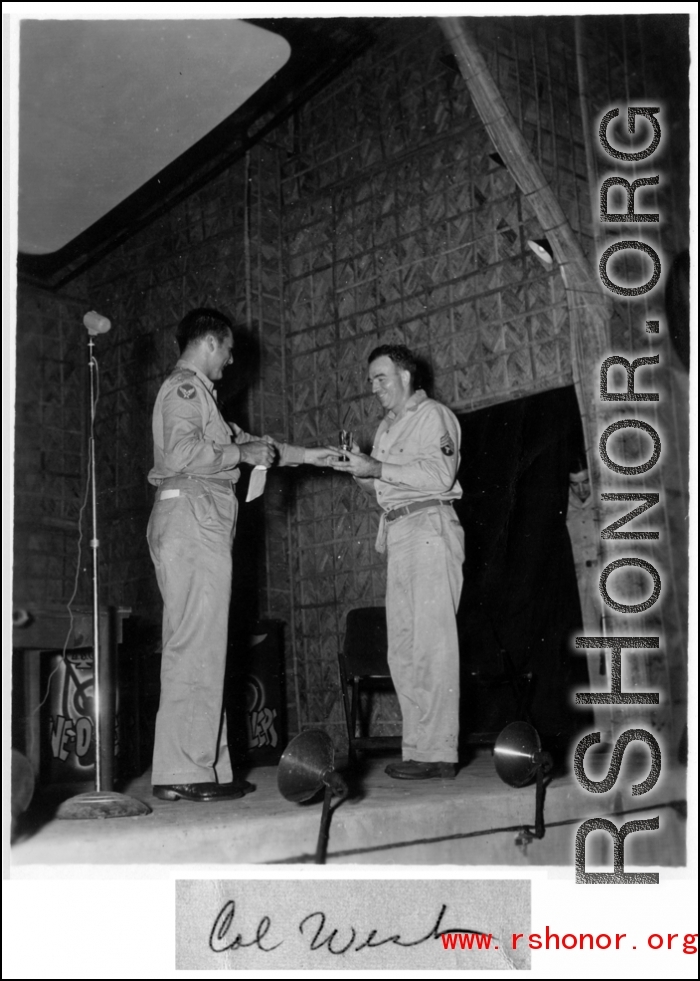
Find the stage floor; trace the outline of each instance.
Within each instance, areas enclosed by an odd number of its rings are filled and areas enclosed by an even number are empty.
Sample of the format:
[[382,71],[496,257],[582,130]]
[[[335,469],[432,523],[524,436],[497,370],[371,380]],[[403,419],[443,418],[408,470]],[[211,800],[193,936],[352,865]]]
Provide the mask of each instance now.
[[[546,836],[531,840],[521,829],[535,827],[535,787],[513,789],[498,779],[489,749],[482,749],[460,771],[455,780],[397,781],[383,773],[388,758],[371,758],[352,776],[341,769],[351,785],[351,797],[339,803],[332,815],[327,864],[423,865],[430,864],[525,866],[552,865],[573,866],[575,834],[582,821],[603,815],[620,827],[625,821],[659,816],[660,830],[634,833],[626,839],[625,867],[677,866],[686,864],[685,822],[686,772],[681,766],[667,767],[657,785],[645,797],[631,797],[631,784],[644,777],[649,766],[631,772],[624,764],[615,788],[603,796],[583,791],[573,775],[554,777],[547,786],[545,805]],[[260,767],[246,775],[257,789],[239,801],[204,804],[160,801],[152,797],[149,772],[126,787],[124,791],[148,803],[153,812],[146,817],[84,821],[61,821],[50,817],[57,802],[36,796],[10,853],[13,877],[28,878],[38,873],[37,867],[71,865],[199,866],[313,862],[321,813],[321,796],[303,805],[288,802],[278,793],[276,767]],[[611,865],[610,836],[602,830],[588,836],[586,865]]]

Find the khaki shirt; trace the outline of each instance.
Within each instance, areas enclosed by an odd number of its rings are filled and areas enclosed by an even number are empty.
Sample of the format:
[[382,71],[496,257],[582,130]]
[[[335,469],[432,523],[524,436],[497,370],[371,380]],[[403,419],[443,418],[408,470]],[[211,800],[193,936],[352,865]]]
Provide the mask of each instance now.
[[423,390],[418,390],[410,397],[402,414],[398,417],[391,411],[387,413],[378,428],[371,455],[382,463],[381,478],[358,480],[367,490],[373,489],[379,504],[386,511],[408,504],[433,499],[446,501],[461,499],[462,489],[456,477],[460,462],[461,430],[456,416],[445,406],[429,398]]
[[[213,382],[188,361],[179,360],[175,369],[160,388],[154,407],[152,425],[154,448],[154,465],[148,475],[149,483],[158,484],[164,479],[184,474],[197,475],[236,483],[240,475],[239,465],[241,456],[239,444],[260,438],[243,432],[237,425],[226,422],[218,406]],[[283,445],[280,457],[281,465],[295,465],[303,462],[304,451],[302,447]]]

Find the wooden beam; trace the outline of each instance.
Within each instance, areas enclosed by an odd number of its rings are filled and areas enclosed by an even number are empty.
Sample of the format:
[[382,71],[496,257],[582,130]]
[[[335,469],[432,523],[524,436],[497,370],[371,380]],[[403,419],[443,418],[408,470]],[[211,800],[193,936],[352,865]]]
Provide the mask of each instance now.
[[574,381],[583,424],[587,455],[592,476],[599,474],[599,463],[595,449],[602,420],[599,416],[596,368],[608,353],[610,345],[609,324],[613,303],[604,293],[595,271],[586,257],[552,188],[545,177],[514,117],[504,99],[480,51],[463,18],[438,18],[439,24],[450,45],[475,107],[497,151],[522,192],[528,199],[551,246],[565,285],[571,325],[571,356]]

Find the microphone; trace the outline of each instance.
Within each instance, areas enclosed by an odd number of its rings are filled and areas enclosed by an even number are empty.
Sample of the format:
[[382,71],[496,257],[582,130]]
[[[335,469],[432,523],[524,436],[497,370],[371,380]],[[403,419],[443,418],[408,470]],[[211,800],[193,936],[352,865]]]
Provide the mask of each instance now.
[[32,619],[28,611],[23,608],[15,608],[12,612],[12,624],[13,628],[23,627],[29,624]]
[[87,329],[89,334],[93,336],[106,333],[111,329],[111,323],[109,319],[99,314],[94,311],[90,311],[84,316],[83,321],[84,325]]

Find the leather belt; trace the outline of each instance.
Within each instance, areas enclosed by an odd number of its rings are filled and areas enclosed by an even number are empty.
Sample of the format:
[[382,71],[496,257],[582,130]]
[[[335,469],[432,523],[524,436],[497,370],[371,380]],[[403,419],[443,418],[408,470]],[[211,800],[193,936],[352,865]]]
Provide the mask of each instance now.
[[452,500],[429,499],[429,500],[422,501],[395,508],[385,513],[385,520],[389,522],[393,521],[400,517],[405,516],[420,510],[432,507],[439,506],[452,507]]
[[178,474],[171,477],[161,478],[157,478],[155,486],[160,487],[166,480],[187,479],[201,480],[208,483],[209,482],[222,486],[232,488],[235,483],[227,479],[210,477],[204,475],[186,474]]

